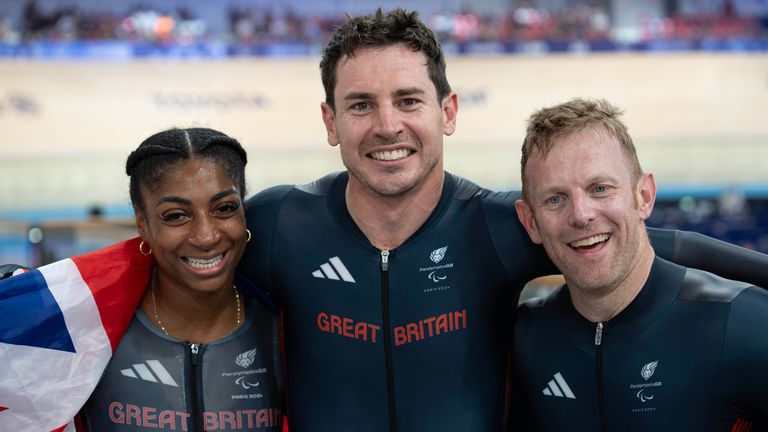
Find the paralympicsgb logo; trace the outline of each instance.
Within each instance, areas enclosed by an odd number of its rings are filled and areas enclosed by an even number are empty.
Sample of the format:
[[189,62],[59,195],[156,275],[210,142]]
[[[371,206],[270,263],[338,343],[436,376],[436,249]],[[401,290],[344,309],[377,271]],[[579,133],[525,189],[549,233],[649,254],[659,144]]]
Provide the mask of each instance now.
[[443,246],[445,247],[442,247],[432,251],[430,255],[430,259],[436,264],[440,262],[445,256],[447,250],[447,246]]
[[653,376],[654,373],[658,364],[658,361],[654,361],[646,364],[642,367],[641,371],[641,375],[646,381]]
[[255,359],[257,349],[255,348],[244,352],[236,356],[235,361],[236,364],[244,368],[247,368],[252,365]]
[[425,272],[427,277],[433,284],[431,287],[427,288],[424,292],[440,292],[451,288],[445,281],[449,278],[448,274],[455,264],[451,262],[441,264],[446,256],[448,245],[432,250],[429,254],[429,259],[436,265],[429,265],[426,267],[420,267],[418,272]]
[[[655,411],[656,407],[652,405],[656,394],[661,390],[663,383],[656,380],[649,382],[649,379],[654,376],[656,370],[659,364],[658,360],[644,364],[641,368],[640,374],[644,380],[644,382],[634,384],[630,384],[629,388],[635,392],[635,395],[643,405],[632,409],[633,412],[638,413],[646,413]],[[649,402],[652,402],[646,406],[645,404]]]

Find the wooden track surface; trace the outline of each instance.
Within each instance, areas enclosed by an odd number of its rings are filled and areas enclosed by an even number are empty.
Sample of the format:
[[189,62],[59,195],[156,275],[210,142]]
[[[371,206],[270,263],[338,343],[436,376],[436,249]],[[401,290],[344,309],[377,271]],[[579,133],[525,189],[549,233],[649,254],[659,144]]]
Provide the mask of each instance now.
[[[249,151],[249,181],[252,192],[274,183],[307,181],[330,170],[341,169],[337,150],[327,146],[318,108],[323,96],[316,60],[246,60],[222,62],[135,62],[129,63],[0,61],[0,209],[127,202],[127,182],[122,167],[127,154],[147,136],[166,127],[198,125],[217,128],[240,139]],[[605,97],[626,110],[625,120],[635,140],[644,168],[654,172],[660,185],[768,183],[768,79],[768,55],[696,54],[635,54],[487,57],[457,57],[448,59],[448,77],[461,99],[457,133],[446,140],[446,168],[489,186],[502,188],[519,186],[519,149],[524,133],[525,119],[533,110],[575,97]]]

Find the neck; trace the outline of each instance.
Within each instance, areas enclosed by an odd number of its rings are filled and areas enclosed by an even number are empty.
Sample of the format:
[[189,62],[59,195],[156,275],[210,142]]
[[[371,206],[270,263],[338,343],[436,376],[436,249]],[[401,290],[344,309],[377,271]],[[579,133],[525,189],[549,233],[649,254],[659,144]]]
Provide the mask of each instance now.
[[[227,335],[236,329],[244,318],[244,306],[242,296],[238,299],[235,294],[234,284],[229,284],[213,292],[198,292],[187,288],[183,288],[167,282],[163,284],[163,278],[158,275],[156,280],[153,274],[154,284],[154,290],[151,281],[142,303],[142,309],[154,324],[169,335],[178,339],[194,343],[209,343]],[[240,305],[240,313],[236,312]]]
[[566,279],[574,306],[579,313],[591,322],[604,322],[613,318],[626,308],[638,295],[647,281],[655,256],[650,244],[646,242],[641,248],[628,274],[615,285],[595,292],[571,285]]
[[395,196],[384,196],[363,187],[351,176],[346,191],[346,205],[353,220],[372,244],[379,249],[386,250],[394,249],[404,242],[422,226],[433,212],[441,197],[445,174],[441,172],[434,180],[430,180],[403,194]]

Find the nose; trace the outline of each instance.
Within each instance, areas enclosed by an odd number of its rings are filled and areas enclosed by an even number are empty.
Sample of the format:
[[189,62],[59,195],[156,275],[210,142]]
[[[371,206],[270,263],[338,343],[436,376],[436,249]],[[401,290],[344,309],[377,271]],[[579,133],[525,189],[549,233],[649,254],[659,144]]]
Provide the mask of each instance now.
[[395,137],[403,131],[402,121],[401,121],[398,110],[394,107],[384,103],[377,111],[376,120],[376,132],[380,137],[389,138]]
[[570,224],[575,227],[582,228],[588,226],[596,217],[596,212],[592,200],[583,193],[576,193],[571,196],[570,201],[571,212],[570,213]]
[[221,239],[222,235],[217,223],[209,217],[205,216],[197,216],[193,222],[191,228],[192,228],[189,237],[189,242],[193,245],[203,250],[208,250],[213,248],[218,242]]

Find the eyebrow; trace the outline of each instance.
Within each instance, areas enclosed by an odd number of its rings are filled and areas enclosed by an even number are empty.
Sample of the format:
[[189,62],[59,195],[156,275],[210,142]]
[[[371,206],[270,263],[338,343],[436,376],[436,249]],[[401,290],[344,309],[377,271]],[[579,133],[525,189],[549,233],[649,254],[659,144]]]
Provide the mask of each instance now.
[[[193,203],[189,200],[184,198],[173,196],[164,196],[158,201],[157,205],[159,205],[167,202],[180,204],[185,205],[190,205]],[[219,200],[232,194],[236,194],[237,192],[235,188],[229,188],[231,189],[224,190],[215,194],[210,198],[209,202],[215,202]]]
[[606,183],[618,184],[620,181],[619,179],[611,175],[599,175],[593,177],[589,179],[589,183],[590,185]]
[[[621,182],[614,177],[609,175],[600,175],[589,178],[586,185],[607,184],[617,184]],[[538,192],[545,195],[550,195],[564,190],[568,188],[560,185],[549,187]]]
[[538,199],[551,196],[552,195],[561,193],[564,188],[557,186],[555,187],[550,187],[542,190],[534,191],[530,191],[533,192],[529,194],[532,198],[536,198]]
[[426,92],[420,88],[416,87],[408,87],[410,88],[400,89],[395,92],[395,96],[401,97],[404,96],[408,96],[418,94],[423,94]]
[[357,100],[374,99],[374,95],[372,93],[362,92],[353,92],[348,94],[342,99],[350,101]]
[[[374,93],[364,92],[352,92],[346,95],[342,99],[350,101],[358,100],[375,99]],[[425,91],[417,87],[407,87],[409,88],[399,89],[394,92],[395,97],[399,97],[408,96],[418,94],[425,94]]]

